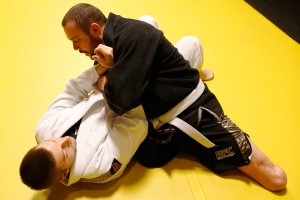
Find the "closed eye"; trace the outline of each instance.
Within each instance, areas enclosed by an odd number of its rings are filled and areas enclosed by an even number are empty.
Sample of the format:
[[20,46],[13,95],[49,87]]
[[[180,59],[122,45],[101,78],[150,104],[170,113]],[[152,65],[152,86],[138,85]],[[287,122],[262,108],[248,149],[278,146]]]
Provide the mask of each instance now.
[[81,40],[77,39],[74,39],[72,41],[75,43],[77,43]]

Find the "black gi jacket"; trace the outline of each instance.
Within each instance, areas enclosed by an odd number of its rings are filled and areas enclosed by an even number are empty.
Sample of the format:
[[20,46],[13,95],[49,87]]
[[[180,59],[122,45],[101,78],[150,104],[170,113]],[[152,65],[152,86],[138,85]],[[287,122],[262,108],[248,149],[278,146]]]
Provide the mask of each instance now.
[[110,108],[120,115],[133,108],[141,104],[143,105],[147,118],[150,119],[160,116],[172,108],[190,93],[197,85],[199,81],[199,71],[190,67],[189,64],[172,44],[164,37],[163,32],[144,22],[136,20],[123,18],[114,14],[110,13],[108,17],[104,31],[104,44],[113,47],[114,60],[115,64],[107,74],[109,81],[105,87],[105,92]]

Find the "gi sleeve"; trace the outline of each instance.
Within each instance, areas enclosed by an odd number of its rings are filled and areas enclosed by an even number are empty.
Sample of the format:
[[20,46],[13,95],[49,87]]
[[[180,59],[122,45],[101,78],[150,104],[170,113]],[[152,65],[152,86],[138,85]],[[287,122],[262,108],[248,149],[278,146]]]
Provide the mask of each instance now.
[[44,140],[48,139],[52,137],[59,137],[64,133],[59,131],[65,123],[74,120],[74,124],[83,116],[78,116],[78,114],[82,108],[82,105],[80,105],[89,95],[92,91],[96,89],[96,84],[99,77],[94,67],[92,67],[86,71],[76,78],[71,80],[66,84],[66,88],[52,103],[46,112],[38,123],[36,127],[36,139],[38,143]]
[[105,94],[110,108],[120,115],[141,104],[144,92],[154,71],[156,53],[163,36],[162,32],[143,22],[136,21],[132,22],[119,23],[117,26],[116,33],[112,43],[113,44],[115,65],[112,68],[107,74],[109,81],[105,86]]

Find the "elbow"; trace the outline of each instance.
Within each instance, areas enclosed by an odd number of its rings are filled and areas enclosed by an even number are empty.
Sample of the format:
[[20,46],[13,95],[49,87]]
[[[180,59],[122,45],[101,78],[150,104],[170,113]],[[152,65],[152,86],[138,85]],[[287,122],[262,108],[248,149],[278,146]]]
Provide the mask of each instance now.
[[109,106],[116,114],[121,115],[140,105],[141,103],[141,98],[140,100],[138,93],[137,95],[133,95],[130,93],[128,93],[128,89],[121,90],[123,89],[118,88],[118,90],[114,89],[109,83],[105,85],[105,94],[107,102]]

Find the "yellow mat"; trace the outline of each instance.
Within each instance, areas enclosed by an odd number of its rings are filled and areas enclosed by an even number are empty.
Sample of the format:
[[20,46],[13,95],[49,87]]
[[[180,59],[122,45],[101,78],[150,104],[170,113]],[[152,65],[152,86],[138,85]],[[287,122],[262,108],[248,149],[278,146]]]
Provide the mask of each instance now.
[[192,1],[180,0],[175,1],[167,0],[97,0],[87,2],[100,7],[106,15],[111,11],[126,17],[136,18],[147,13],[157,19],[160,27],[173,44],[183,35],[195,35],[200,38],[204,46],[204,67],[212,68],[215,73],[215,80],[208,82],[209,87],[217,96],[228,116],[250,135],[253,141],[275,162],[286,170],[288,177],[287,190],[279,193],[273,193],[264,189],[238,171],[234,171],[221,175],[217,175],[205,168],[193,158],[183,152],[165,167],[156,169],[147,169],[132,161],[122,178],[107,184],[97,185],[76,184],[70,187],[56,185],[52,190],[40,191],[32,191],[21,183],[18,171],[21,160],[27,150],[35,144],[34,135],[35,125],[56,95],[64,89],[66,81],[78,75],[93,64],[87,58],[72,50],[71,44],[66,38],[60,24],[62,17],[69,8],[80,1],[70,0],[63,1],[55,0],[36,1],[0,0],[0,23],[1,27],[0,46],[0,102],[0,139],[1,143],[0,200],[42,200],[47,199],[60,200],[64,199],[151,200],[218,200],[255,199],[274,200],[278,199],[293,200],[300,199],[300,148],[300,119],[299,115],[300,89],[300,49],[299,45],[246,3],[240,0],[196,0]]

